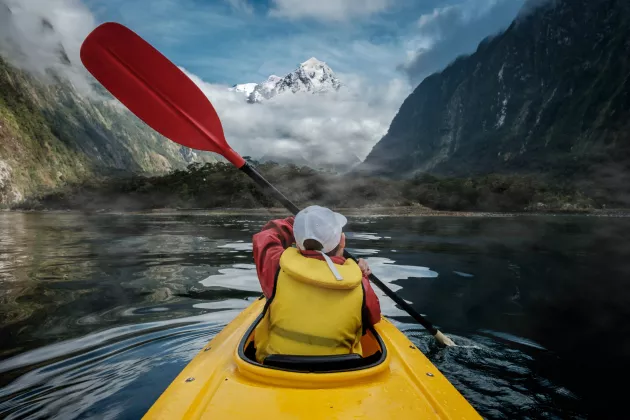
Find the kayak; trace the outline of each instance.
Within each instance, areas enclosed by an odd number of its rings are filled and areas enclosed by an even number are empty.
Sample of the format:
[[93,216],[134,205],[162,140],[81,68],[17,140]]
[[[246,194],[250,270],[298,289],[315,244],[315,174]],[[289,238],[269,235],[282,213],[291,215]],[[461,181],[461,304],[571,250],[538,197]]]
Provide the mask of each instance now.
[[269,356],[263,365],[255,361],[253,343],[254,328],[260,320],[266,299],[260,298],[243,311],[203,348],[175,379],[145,415],[144,419],[395,419],[482,419],[469,403],[412,342],[388,320],[384,318],[365,334],[362,340],[363,355],[323,356]]

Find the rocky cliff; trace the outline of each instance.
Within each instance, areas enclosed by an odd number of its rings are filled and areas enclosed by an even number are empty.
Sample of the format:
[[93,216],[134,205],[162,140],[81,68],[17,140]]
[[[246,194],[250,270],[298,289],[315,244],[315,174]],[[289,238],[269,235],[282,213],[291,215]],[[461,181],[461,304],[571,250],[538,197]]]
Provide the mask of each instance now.
[[248,83],[235,85],[232,89],[236,91],[244,93],[249,103],[259,103],[272,98],[277,95],[290,92],[292,93],[305,92],[316,94],[323,94],[336,91],[340,89],[341,83],[332,70],[327,64],[313,57],[299,65],[297,69],[283,77],[272,75],[265,81],[261,83]]
[[0,204],[10,204],[30,195],[44,192],[69,182],[80,181],[93,176],[116,173],[161,173],[177,168],[183,168],[192,162],[216,161],[215,157],[208,153],[196,153],[180,146],[160,136],[103,92],[95,92],[91,95],[78,94],[68,81],[53,75],[53,82],[40,80],[34,76],[11,65],[0,56]]
[[444,70],[425,79],[405,101],[386,135],[375,147],[361,166],[361,170],[391,176],[407,176],[417,172],[428,172],[461,176],[497,172],[540,172],[570,175],[600,176],[614,182],[629,173],[630,147],[630,3],[624,0],[538,0],[530,3],[505,32],[482,42],[474,54],[459,58]]

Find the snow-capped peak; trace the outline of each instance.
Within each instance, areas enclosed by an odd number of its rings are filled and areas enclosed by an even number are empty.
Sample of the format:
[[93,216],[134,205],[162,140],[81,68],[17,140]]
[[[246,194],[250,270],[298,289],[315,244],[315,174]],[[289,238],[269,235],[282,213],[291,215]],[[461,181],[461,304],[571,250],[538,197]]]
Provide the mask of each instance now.
[[302,63],[301,62],[301,67],[308,68],[320,68],[325,66],[327,67],[325,62],[323,62],[314,57],[311,57],[311,58]]
[[238,84],[233,86],[230,90],[243,93],[247,96],[249,96],[257,86],[257,83],[246,83],[244,84]]
[[272,90],[282,79],[281,77],[275,75],[271,75],[266,81],[261,83],[261,85],[264,85],[268,90]]
[[324,93],[336,91],[340,88],[341,84],[330,67],[324,62],[317,60],[314,56],[299,65],[297,69],[283,77],[272,75],[264,82],[257,84],[247,83],[249,84],[235,85],[233,90],[244,93],[249,102],[261,102],[284,92],[290,91],[294,93],[299,92]]
[[268,82],[277,82],[283,78],[275,75],[270,75],[267,81]]

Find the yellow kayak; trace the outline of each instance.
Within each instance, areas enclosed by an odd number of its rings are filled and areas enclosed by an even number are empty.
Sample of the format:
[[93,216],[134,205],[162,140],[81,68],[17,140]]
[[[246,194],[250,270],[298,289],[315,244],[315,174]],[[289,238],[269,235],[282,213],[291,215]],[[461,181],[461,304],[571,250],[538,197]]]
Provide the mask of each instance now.
[[262,297],[242,312],[198,354],[171,384],[145,415],[144,419],[394,419],[481,419],[478,413],[409,339],[385,318],[362,338],[363,357],[356,355],[321,357],[270,356],[262,366],[253,359],[253,332],[266,301]]

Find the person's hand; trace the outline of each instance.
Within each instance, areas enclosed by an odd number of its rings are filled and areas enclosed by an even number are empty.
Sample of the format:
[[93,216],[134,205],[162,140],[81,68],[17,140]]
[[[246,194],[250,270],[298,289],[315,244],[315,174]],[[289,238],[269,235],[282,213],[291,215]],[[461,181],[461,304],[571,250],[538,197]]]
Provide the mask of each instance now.
[[364,276],[369,276],[372,272],[367,262],[363,259],[359,259],[358,261],[358,265],[362,272]]

